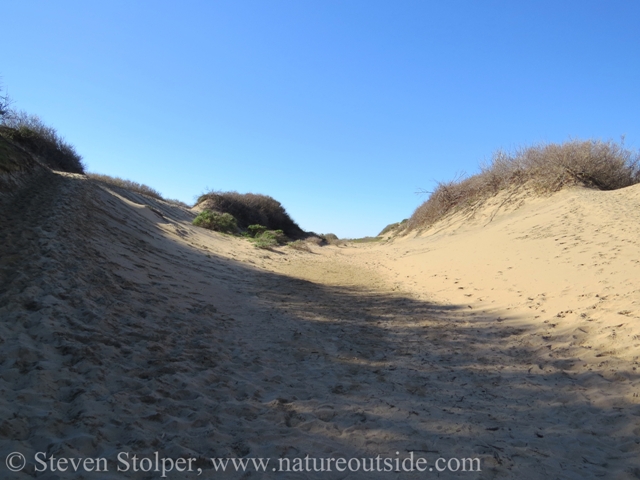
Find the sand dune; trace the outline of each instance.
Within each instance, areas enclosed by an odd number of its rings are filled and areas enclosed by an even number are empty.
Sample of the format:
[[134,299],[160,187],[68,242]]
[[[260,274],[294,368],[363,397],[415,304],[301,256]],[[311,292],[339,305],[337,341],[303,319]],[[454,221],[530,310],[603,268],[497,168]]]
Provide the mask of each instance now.
[[[57,457],[106,457],[114,461],[119,451],[193,458],[203,474],[174,472],[171,478],[223,478],[213,470],[210,458],[268,458],[406,457],[411,451],[432,463],[439,459],[480,457],[483,472],[438,473],[442,478],[638,478],[640,474],[640,382],[636,370],[640,340],[640,187],[608,192],[575,189],[505,207],[498,199],[470,218],[454,217],[434,230],[381,243],[315,248],[311,253],[285,248],[258,251],[248,241],[192,227],[192,211],[68,174],[40,177],[14,196],[2,198],[0,224],[0,456],[19,450],[29,458],[41,450]],[[424,478],[439,472],[232,473],[225,478]],[[108,473],[58,474],[60,478],[159,478],[158,473],[117,473],[114,464]],[[32,463],[16,479],[36,474]]]

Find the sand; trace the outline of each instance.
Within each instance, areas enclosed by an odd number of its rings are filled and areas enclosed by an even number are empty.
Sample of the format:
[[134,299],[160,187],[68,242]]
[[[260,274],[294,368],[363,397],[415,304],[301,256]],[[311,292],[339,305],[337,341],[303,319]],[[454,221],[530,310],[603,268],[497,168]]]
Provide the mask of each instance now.
[[[429,231],[370,244],[315,247],[308,253],[286,247],[261,251],[245,240],[193,227],[191,210],[68,174],[38,177],[13,195],[0,198],[0,460],[17,450],[30,461],[22,473],[11,474],[0,462],[0,478],[160,478],[159,472],[116,472],[118,453],[191,459],[202,472],[171,472],[167,478],[329,478],[333,479],[396,478],[638,478],[640,474],[640,380],[636,371],[640,338],[640,185],[610,193],[574,188],[546,198],[530,198],[506,205],[499,198],[474,213],[474,218],[454,217]],[[480,458],[482,472],[251,472],[222,474],[213,470],[210,458],[269,458],[274,466],[279,458],[405,458],[411,454],[427,459],[432,469],[437,458]],[[35,453],[68,458],[108,458],[109,472],[35,472]]]

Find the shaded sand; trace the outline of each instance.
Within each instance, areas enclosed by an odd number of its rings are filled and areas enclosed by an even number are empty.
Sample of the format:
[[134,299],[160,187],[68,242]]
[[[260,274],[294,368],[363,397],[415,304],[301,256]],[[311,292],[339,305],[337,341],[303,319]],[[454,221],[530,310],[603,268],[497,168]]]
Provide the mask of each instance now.
[[[640,413],[636,367],[639,338],[640,188],[609,192],[573,190],[506,209],[491,204],[472,219],[455,218],[435,232],[379,244],[315,248],[311,254],[290,249],[258,250],[247,241],[191,227],[192,211],[68,174],[42,177],[0,205],[0,459],[17,450],[30,457],[39,450],[58,457],[106,457],[113,461],[110,473],[78,474],[59,478],[160,478],[156,475],[114,472],[117,452],[196,458],[205,478],[560,478],[638,478],[640,474]],[[481,473],[283,473],[222,475],[211,470],[210,457],[354,457],[405,457],[412,451],[432,463],[439,458],[482,458]],[[0,465],[1,478],[30,478],[34,465],[13,477]],[[175,473],[168,478],[196,478],[194,474]]]

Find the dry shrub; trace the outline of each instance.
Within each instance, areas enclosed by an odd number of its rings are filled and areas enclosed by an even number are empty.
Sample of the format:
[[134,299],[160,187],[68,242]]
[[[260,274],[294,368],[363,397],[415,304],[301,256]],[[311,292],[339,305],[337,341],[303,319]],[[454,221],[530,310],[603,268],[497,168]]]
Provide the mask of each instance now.
[[12,102],[9,96],[5,94],[2,94],[2,86],[0,83],[0,120],[2,120],[9,115],[11,111],[10,107]]
[[332,233],[327,233],[329,234],[324,234],[320,235],[320,238],[324,240],[328,245],[334,245],[338,246],[345,245],[346,242],[342,240],[336,235]]
[[311,250],[309,246],[309,242],[302,240],[296,240],[296,241],[288,243],[288,246],[298,251],[311,252]]
[[320,246],[332,245],[339,246],[346,245],[346,241],[341,239],[336,235],[332,233],[323,234],[319,234],[312,232],[307,232],[306,236],[303,239],[311,245]]
[[387,225],[378,235],[379,236],[386,235],[384,234],[390,233],[395,235],[402,231],[406,226],[408,219],[404,219],[400,222],[398,222]]
[[325,244],[325,240],[324,239],[314,235],[307,237],[305,240],[308,244],[317,246],[321,246]]
[[3,114],[0,129],[0,135],[10,139],[29,152],[40,157],[45,164],[52,169],[73,173],[83,174],[85,169],[81,156],[76,152],[75,147],[64,140],[53,127],[48,126],[37,116],[21,111],[8,110]]
[[243,194],[236,192],[217,192],[213,191],[199,197],[196,204],[202,204],[206,208],[223,213],[228,213],[235,217],[240,228],[244,229],[257,224],[265,226],[270,230],[281,230],[290,238],[300,238],[304,236],[304,232],[300,228],[291,218],[281,204],[270,196],[249,193]]
[[[158,191],[146,185],[138,183],[133,181],[101,174],[93,173],[88,173],[87,177],[93,180],[99,181],[110,185],[122,188],[158,199],[163,200],[163,198]],[[187,206],[181,202],[178,202],[184,206]]]
[[319,234],[312,232],[307,232],[305,236],[301,239],[308,245],[312,246],[311,245],[320,247],[328,245],[343,246],[347,244],[346,240],[341,239],[336,235],[332,233],[324,234]]
[[474,206],[502,191],[519,187],[525,184],[530,185],[537,193],[552,193],[565,187],[578,185],[603,190],[612,190],[626,187],[640,182],[640,157],[637,152],[626,149],[622,143],[591,140],[586,141],[572,140],[561,144],[538,145],[518,150],[511,154],[501,151],[495,153],[490,164],[482,167],[479,174],[446,182],[440,182],[427,200],[415,210],[407,225],[408,230],[428,227],[450,213]]
[[[184,202],[180,200],[176,199],[164,199],[166,202],[174,206],[176,206],[184,208],[190,208],[190,206]],[[151,187],[146,187],[149,188]]]

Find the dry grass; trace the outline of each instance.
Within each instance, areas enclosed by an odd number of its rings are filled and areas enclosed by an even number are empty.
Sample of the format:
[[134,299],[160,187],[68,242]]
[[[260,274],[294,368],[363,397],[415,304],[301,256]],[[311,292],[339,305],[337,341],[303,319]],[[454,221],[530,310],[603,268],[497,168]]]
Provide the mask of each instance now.
[[365,237],[350,239],[347,241],[354,243],[369,243],[378,242],[383,240],[383,238],[379,236],[374,237],[368,236]]
[[252,225],[263,225],[269,230],[282,230],[286,236],[294,239],[303,237],[304,233],[288,214],[282,205],[270,196],[249,193],[243,194],[236,192],[220,192],[212,191],[199,197],[196,203],[208,209],[233,215],[236,219],[240,228],[245,229]]
[[502,191],[519,187],[526,184],[539,194],[555,192],[565,187],[578,185],[605,190],[612,190],[626,187],[640,182],[640,157],[638,153],[626,149],[623,144],[590,140],[586,141],[573,140],[562,144],[539,145],[518,150],[511,154],[501,151],[497,151],[489,165],[483,166],[479,174],[446,182],[439,183],[426,202],[417,208],[407,223],[407,230],[426,228],[451,213],[472,207]]
[[288,246],[297,250],[311,252],[311,246],[322,247],[328,245],[332,245],[341,246],[346,245],[346,241],[339,239],[335,234],[316,234],[309,231],[309,236],[303,239],[297,240],[294,242],[288,243]]
[[326,241],[322,238],[318,236],[314,235],[312,235],[303,240],[308,244],[318,246],[322,246],[326,244]]
[[28,114],[21,111],[7,110],[5,105],[0,126],[0,134],[14,142],[29,152],[39,157],[43,163],[52,169],[73,173],[84,173],[85,167],[81,156],[76,152],[75,147],[65,141],[53,127],[48,126],[37,116]]
[[311,249],[308,242],[304,240],[296,240],[296,241],[288,243],[287,246],[298,251],[311,252]]
[[190,206],[186,203],[180,200],[176,199],[164,199],[164,201],[175,206],[178,206],[184,208],[190,208]]
[[378,236],[382,236],[388,233],[395,235],[399,233],[406,227],[408,220],[409,219],[404,219],[400,222],[398,222],[387,225],[378,235]]
[[327,233],[329,234],[324,234],[320,235],[320,238],[325,241],[328,245],[342,246],[346,244],[347,243],[343,240],[339,239],[340,238],[336,235],[332,233]]
[[[117,177],[94,173],[87,173],[88,178],[114,186],[122,188],[158,199],[163,200],[163,198],[159,192],[149,186]],[[179,204],[186,206],[186,205],[179,201]]]

